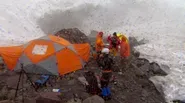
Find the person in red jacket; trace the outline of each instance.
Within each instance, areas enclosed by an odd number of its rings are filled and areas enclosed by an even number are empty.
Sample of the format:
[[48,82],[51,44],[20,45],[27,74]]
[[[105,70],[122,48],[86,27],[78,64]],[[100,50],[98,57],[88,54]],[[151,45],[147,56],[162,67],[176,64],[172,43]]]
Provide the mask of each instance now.
[[114,31],[113,36],[114,37],[108,36],[107,40],[109,43],[109,48],[111,52],[114,56],[116,56],[118,51],[119,51],[120,40],[119,39],[117,36],[117,33],[115,32]]

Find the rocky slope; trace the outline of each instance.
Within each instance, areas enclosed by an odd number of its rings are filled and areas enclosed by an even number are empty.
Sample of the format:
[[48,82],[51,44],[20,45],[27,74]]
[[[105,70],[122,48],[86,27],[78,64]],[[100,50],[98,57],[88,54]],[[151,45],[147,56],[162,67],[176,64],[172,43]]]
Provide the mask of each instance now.
[[[28,81],[24,77],[23,84],[23,89],[20,88],[18,96],[14,102],[20,103],[22,100],[22,92],[24,96],[25,103],[35,103],[37,100],[37,103],[50,103],[48,102],[58,103],[105,103],[103,102],[110,103],[166,103],[162,92],[156,89],[154,85],[149,79],[151,76],[160,75],[168,75],[163,71],[162,71],[157,63],[150,63],[147,59],[139,58],[139,53],[132,49],[131,57],[127,60],[122,60],[118,57],[115,58],[114,75],[116,78],[116,83],[111,83],[110,85],[112,93],[112,100],[106,101],[102,100],[100,97],[96,96],[91,98],[90,94],[86,93],[85,88],[78,79],[79,77],[83,76],[84,72],[88,70],[95,71],[96,75],[100,75],[100,71],[101,72],[96,63],[95,60],[91,59],[84,69],[77,71],[74,73],[69,74],[65,76],[61,79],[56,80],[55,76],[51,78],[50,82],[53,85],[47,84],[47,87],[40,88],[37,93],[35,92]],[[0,82],[1,82],[0,89],[1,90],[0,95],[0,100],[8,100],[8,102],[13,99],[15,93],[15,89],[18,79],[18,74],[11,72],[1,73]],[[77,29],[64,29],[55,34],[60,36],[68,40],[73,43],[80,43],[89,42],[88,38],[81,32]],[[143,43],[138,42],[136,39],[133,38],[129,40],[132,46],[133,47]],[[61,89],[61,93],[53,93],[52,90],[53,88],[57,88]],[[38,78],[33,75],[29,75],[32,77],[32,81]]]

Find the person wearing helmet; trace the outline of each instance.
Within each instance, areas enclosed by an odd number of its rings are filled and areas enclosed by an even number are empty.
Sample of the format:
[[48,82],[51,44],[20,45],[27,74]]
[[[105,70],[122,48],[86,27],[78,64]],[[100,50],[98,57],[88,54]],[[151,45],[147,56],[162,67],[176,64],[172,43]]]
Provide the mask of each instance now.
[[116,56],[119,48],[120,41],[118,37],[116,32],[114,32],[112,38],[110,35],[107,40],[109,43],[109,49],[110,49],[112,54],[115,56]]
[[114,63],[112,58],[111,58],[109,54],[110,52],[108,48],[104,48],[102,51],[103,56],[101,62],[102,70],[101,85],[102,89],[103,87],[107,87],[112,76],[112,68]]
[[106,101],[106,97],[107,98],[111,99],[111,95],[110,88],[108,87],[110,80],[111,82],[112,76],[112,68],[114,63],[112,58],[110,56],[110,50],[107,48],[103,48],[102,51],[102,56],[103,54],[102,59],[100,62],[101,62],[102,70],[102,74],[100,80],[101,87],[102,93],[101,92],[102,99],[103,97]]

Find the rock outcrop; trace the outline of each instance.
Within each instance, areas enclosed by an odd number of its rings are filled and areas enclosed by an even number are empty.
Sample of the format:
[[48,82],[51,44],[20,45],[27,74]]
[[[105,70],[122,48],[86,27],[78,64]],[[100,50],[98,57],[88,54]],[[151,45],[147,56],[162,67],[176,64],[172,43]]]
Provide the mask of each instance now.
[[63,38],[71,42],[72,43],[85,43],[89,42],[88,37],[82,32],[78,29],[76,28],[71,28],[69,29],[63,29],[57,32],[55,35]]

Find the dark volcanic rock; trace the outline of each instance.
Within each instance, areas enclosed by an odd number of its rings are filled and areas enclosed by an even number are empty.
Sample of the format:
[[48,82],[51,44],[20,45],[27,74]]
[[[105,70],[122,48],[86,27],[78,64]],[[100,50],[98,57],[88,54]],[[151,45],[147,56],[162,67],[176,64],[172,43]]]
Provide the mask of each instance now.
[[88,37],[82,32],[78,29],[76,28],[72,28],[68,29],[63,29],[57,32],[55,35],[63,38],[69,41],[74,44],[75,43],[85,43],[89,42]]
[[143,39],[139,41],[134,37],[129,37],[129,41],[131,48],[132,48],[136,46],[146,44],[148,41],[144,39]]
[[[127,60],[127,64],[123,63],[122,64],[123,60],[121,60],[121,63],[117,63],[119,68],[123,67],[123,74],[118,76],[119,75],[115,74],[117,83],[116,85],[111,85],[111,88],[117,88],[112,90],[113,95],[112,93],[113,98],[110,103],[115,103],[113,102],[120,103],[166,103],[162,93],[159,92],[156,88],[154,84],[148,79],[151,77],[157,75],[161,75],[166,74],[162,72],[162,70],[158,64],[150,63],[150,61],[144,58],[139,58],[139,51],[137,54],[133,48],[134,51],[131,54],[131,59],[129,59]],[[121,98],[124,96],[124,99]],[[126,69],[125,71],[125,67],[127,67]],[[120,61],[115,61],[118,62]]]
[[82,103],[105,103],[105,101],[100,97],[96,95],[91,97],[90,97],[83,101]]
[[3,100],[5,101],[0,101],[0,103],[15,103],[15,102],[7,100]]
[[153,62],[151,63],[150,64],[150,68],[153,72],[154,74],[162,76],[166,76],[168,74],[160,68],[159,64],[158,64],[154,62]]
[[49,92],[44,92],[39,95],[41,96],[36,99],[36,103],[60,103],[61,100],[60,99],[58,96],[61,95],[59,93]]

